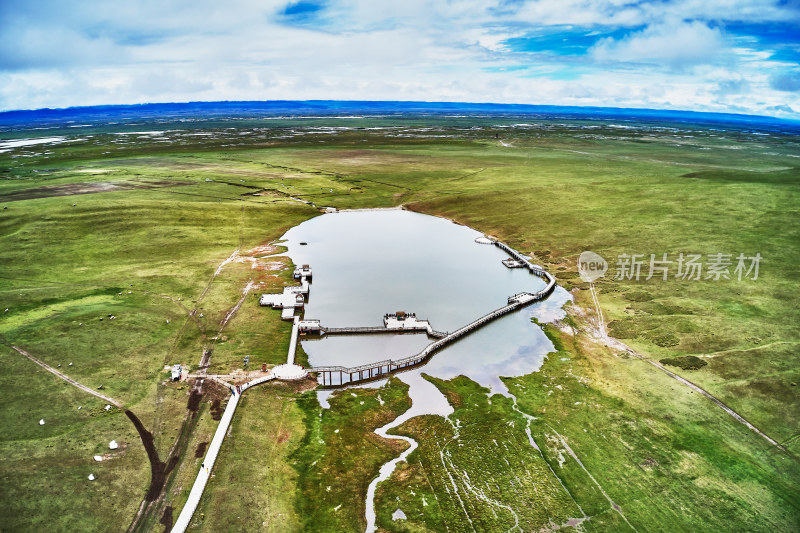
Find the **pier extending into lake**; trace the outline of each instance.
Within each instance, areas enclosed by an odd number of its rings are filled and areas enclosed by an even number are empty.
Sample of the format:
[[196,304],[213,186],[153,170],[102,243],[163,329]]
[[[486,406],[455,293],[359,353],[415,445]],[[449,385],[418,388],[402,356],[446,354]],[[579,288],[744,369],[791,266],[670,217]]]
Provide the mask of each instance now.
[[[507,304],[486,314],[450,333],[442,333],[431,329],[427,334],[439,338],[414,355],[399,359],[388,359],[354,367],[332,366],[321,366],[308,369],[312,373],[316,373],[323,387],[340,387],[356,383],[382,378],[424,363],[435,353],[441,349],[498,318],[532,303],[546,299],[555,289],[556,279],[542,267],[531,263],[525,256],[504,243],[494,240],[493,244],[505,251],[532,274],[548,282],[545,288],[535,293],[523,292],[508,297]],[[386,327],[380,328],[365,327],[363,328],[327,328],[326,333],[354,334],[365,333],[386,333],[392,331]],[[325,329],[320,326],[320,331]]]
[[320,332],[329,335],[343,335],[366,334],[387,334],[410,333],[416,333],[425,332],[430,336],[436,338],[441,338],[446,337],[449,333],[433,330],[393,329],[379,326],[351,327],[336,328],[322,327]]
[[415,313],[398,312],[384,315],[383,321],[384,325],[380,326],[341,327],[337,328],[323,326],[319,320],[306,319],[299,322],[299,330],[301,334],[338,335],[381,334],[414,333],[426,332],[431,338],[445,338],[449,333],[435,330],[428,320],[417,319]]

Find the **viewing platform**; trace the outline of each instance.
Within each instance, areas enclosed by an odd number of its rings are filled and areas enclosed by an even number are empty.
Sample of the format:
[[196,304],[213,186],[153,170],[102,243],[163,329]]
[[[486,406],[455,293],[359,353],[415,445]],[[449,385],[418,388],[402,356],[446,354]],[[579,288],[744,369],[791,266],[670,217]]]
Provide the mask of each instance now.
[[383,315],[384,326],[362,326],[335,328],[322,326],[320,320],[312,319],[301,320],[298,325],[300,334],[335,335],[406,333],[424,333],[434,338],[444,338],[448,333],[434,330],[428,320],[419,320],[415,314],[398,311],[399,312]]
[[296,267],[294,271],[293,277],[296,279],[312,279],[312,271],[310,265],[304,263],[304,265]]
[[304,307],[306,297],[309,293],[310,287],[311,270],[309,265],[304,265],[295,269],[294,276],[297,279],[299,271],[300,286],[285,287],[281,293],[263,294],[259,301],[260,305],[265,306],[270,306],[276,309],[282,309],[281,318],[284,320],[292,320],[295,314],[296,309]]
[[407,313],[403,311],[398,311],[398,312],[384,315],[384,319],[383,320],[385,328],[389,330],[403,330],[424,331],[429,332],[433,330],[428,320],[423,320],[417,319],[415,313]]
[[507,258],[502,260],[503,265],[504,265],[508,268],[520,268],[525,266],[526,265],[522,262],[515,259],[509,258]]

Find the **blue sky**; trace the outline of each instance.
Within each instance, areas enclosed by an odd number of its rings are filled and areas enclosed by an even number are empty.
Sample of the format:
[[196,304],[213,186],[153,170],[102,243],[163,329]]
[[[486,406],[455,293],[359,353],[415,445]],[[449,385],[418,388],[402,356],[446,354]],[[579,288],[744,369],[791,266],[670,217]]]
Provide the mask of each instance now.
[[0,110],[83,105],[222,100],[321,99],[456,101],[654,108],[749,113],[800,119],[800,0],[690,0],[631,2],[624,0],[389,0],[265,0],[193,1],[145,0],[125,2],[54,0],[4,0],[0,2]]

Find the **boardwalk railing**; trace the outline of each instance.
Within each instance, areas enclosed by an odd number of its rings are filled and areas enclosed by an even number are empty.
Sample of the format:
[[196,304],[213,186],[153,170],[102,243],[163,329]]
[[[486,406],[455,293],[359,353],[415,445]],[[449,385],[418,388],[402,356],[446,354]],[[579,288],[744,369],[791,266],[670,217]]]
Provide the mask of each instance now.
[[390,328],[383,326],[375,326],[373,327],[345,327],[341,328],[321,327],[320,331],[328,335],[369,334],[386,334],[409,333],[426,333],[430,336],[436,338],[446,337],[447,333],[429,329],[425,327],[396,329]]
[[[487,314],[430,344],[417,354],[404,358],[395,360],[391,359],[373,363],[352,367],[333,366],[315,367],[309,370],[317,373],[322,379],[322,386],[340,386],[361,381],[375,379],[402,369],[408,368],[422,363],[443,347],[479,328],[485,324],[518,308],[524,304],[515,302]],[[333,379],[335,373],[339,373],[339,382],[335,383]],[[344,379],[345,375],[349,378],[345,383]]]
[[[533,274],[548,282],[545,288],[535,293],[521,292],[509,297],[507,305],[497,309],[450,333],[446,333],[428,330],[428,334],[439,339],[425,347],[421,352],[405,358],[394,360],[390,359],[354,367],[330,366],[314,367],[308,371],[317,373],[322,380],[322,386],[336,387],[374,379],[424,363],[429,358],[440,349],[492,321],[530,303],[545,299],[554,289],[556,280],[549,272],[531,263],[516,250],[499,241],[493,243],[522,263]],[[377,327],[355,327],[353,328],[322,328],[327,334],[366,333],[393,333],[403,331]],[[339,376],[338,383],[334,383],[334,376],[337,372]],[[346,375],[349,381],[343,381]]]

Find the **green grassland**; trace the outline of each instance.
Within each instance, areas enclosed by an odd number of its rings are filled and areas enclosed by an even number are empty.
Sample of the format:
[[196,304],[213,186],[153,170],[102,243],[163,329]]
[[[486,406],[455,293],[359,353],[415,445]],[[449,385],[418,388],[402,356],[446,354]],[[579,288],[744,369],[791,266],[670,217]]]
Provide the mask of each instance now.
[[[118,400],[137,415],[151,433],[162,462],[169,456],[187,410],[188,388],[164,387],[164,365],[179,363],[195,368],[205,349],[214,349],[221,319],[240,297],[247,278],[271,288],[289,279],[286,273],[253,271],[248,264],[234,263],[211,282],[217,266],[237,248],[245,251],[277,237],[299,221],[315,214],[313,210],[290,200],[267,208],[257,204],[245,207],[237,200],[195,195],[176,197],[167,190],[150,189],[14,201],[2,218],[3,268],[0,283],[4,312],[0,325],[0,334],[6,343],[17,345],[82,383]],[[46,520],[44,513],[23,512],[23,508],[50,502],[74,511],[62,512],[65,530],[98,530],[97,521],[102,519],[110,531],[128,528],[149,484],[149,465],[136,431],[119,409],[95,420],[77,409],[81,394],[86,397],[84,410],[96,399],[78,391],[68,403],[61,400],[66,386],[33,364],[7,348],[3,359],[15,359],[14,365],[3,365],[8,385],[2,413],[9,429],[6,458],[36,454],[36,463],[19,459],[3,461],[4,486],[18,505],[4,508],[4,522],[15,529],[34,529],[35,520]],[[85,470],[92,462],[92,453],[76,455],[69,447],[52,445],[50,431],[36,431],[41,417],[53,420],[41,429],[59,427],[82,447],[93,449],[109,441],[98,442],[93,434],[108,431],[109,418],[127,443],[109,486],[100,476],[94,486],[85,479],[89,472],[60,485],[65,491],[43,499],[42,478],[62,478],[69,473],[58,465],[80,461]],[[255,355],[253,363],[274,362],[285,356],[287,327],[279,321],[259,320],[256,324],[266,336],[274,332],[278,345],[263,340],[248,347]],[[213,361],[214,369],[231,370],[233,356],[229,359],[222,341],[221,356]],[[105,496],[94,501],[86,497],[87,484]],[[251,313],[257,304],[251,296],[241,307]],[[242,340],[253,337],[253,328],[242,328]],[[232,332],[224,331],[230,342],[240,342]]]
[[[294,493],[286,488],[295,486],[298,480],[290,454],[299,444],[306,432],[302,414],[298,404],[303,396],[288,385],[277,383],[255,388],[242,397],[229,437],[224,442],[212,479],[190,526],[190,530],[203,531],[239,531],[251,529],[280,532],[299,529],[298,518],[294,511]],[[195,458],[193,472],[199,470],[201,458]],[[188,480],[187,493],[192,480]]]
[[[506,381],[521,410],[537,418],[529,425],[541,455],[527,442],[527,421],[505,398],[491,397],[468,380],[434,381],[455,402],[461,446],[453,445],[454,427],[439,416],[412,419],[399,429],[421,445],[377,492],[378,526],[401,532],[461,528],[468,514],[479,531],[512,526],[516,515],[525,528],[550,527],[584,515],[583,530],[727,530],[794,531],[800,527],[798,450],[800,430],[798,279],[800,275],[799,147],[797,136],[732,129],[715,131],[684,125],[626,131],[601,122],[547,122],[528,129],[492,128],[501,119],[365,119],[357,124],[395,129],[283,136],[291,121],[268,133],[252,131],[233,140],[210,123],[211,138],[176,135],[169,144],[146,138],[123,141],[101,129],[87,142],[56,145],[45,153],[28,150],[23,158],[0,153],[0,230],[0,331],[4,404],[0,484],[8,502],[0,518],[10,530],[124,530],[130,525],[151,480],[147,458],[135,429],[120,410],[102,411],[102,401],[63,383],[8,347],[16,345],[80,382],[124,403],[152,434],[161,461],[170,456],[178,435],[186,430],[162,500],[149,511],[139,530],[159,530],[169,508],[178,513],[198,466],[195,451],[214,431],[212,391],[187,419],[188,386],[166,384],[165,364],[182,363],[195,369],[204,351],[211,351],[209,373],[229,373],[249,354],[252,367],[283,362],[290,326],[257,304],[257,294],[291,283],[288,260],[252,250],[320,212],[291,198],[342,208],[405,205],[409,209],[448,217],[500,238],[545,264],[576,297],[565,324],[576,329],[575,335],[547,329],[559,352],[549,356],[541,372]],[[398,381],[383,388],[337,394],[323,411],[312,394],[268,386],[247,391],[193,526],[204,530],[363,530],[364,493],[380,464],[400,452],[402,441],[384,442],[371,432],[404,410],[409,400]],[[613,267],[619,254],[762,254],[759,280],[600,280],[595,284],[609,332],[653,360],[695,355],[709,364],[696,370],[669,367],[706,389],[789,449],[779,452],[711,403],[644,362],[601,346],[592,337],[594,302],[575,272],[577,255],[587,249],[603,255]],[[470,475],[453,494],[442,476],[447,469]],[[220,326],[251,280],[257,284],[224,328]],[[125,444],[105,462],[94,463],[112,438]],[[434,133],[413,130],[432,122],[441,127]],[[218,268],[236,250],[245,258]],[[390,519],[397,507],[407,514],[405,522]],[[435,462],[445,448],[449,463]],[[478,462],[473,448],[491,459]]]
[[[653,369],[645,362],[600,348],[582,334],[571,336],[546,325],[546,331],[560,351],[551,353],[540,372],[519,378],[506,379],[506,383],[517,398],[521,409],[533,415],[532,431],[549,462],[589,516],[609,514],[611,499],[635,528],[655,531],[702,530],[727,530],[733,522],[746,531],[768,530],[791,531],[797,526],[798,506],[796,479],[799,470],[795,457],[780,451],[718,409],[710,409],[708,400]],[[586,525],[597,526],[593,517]],[[579,465],[569,450],[581,460]]]

